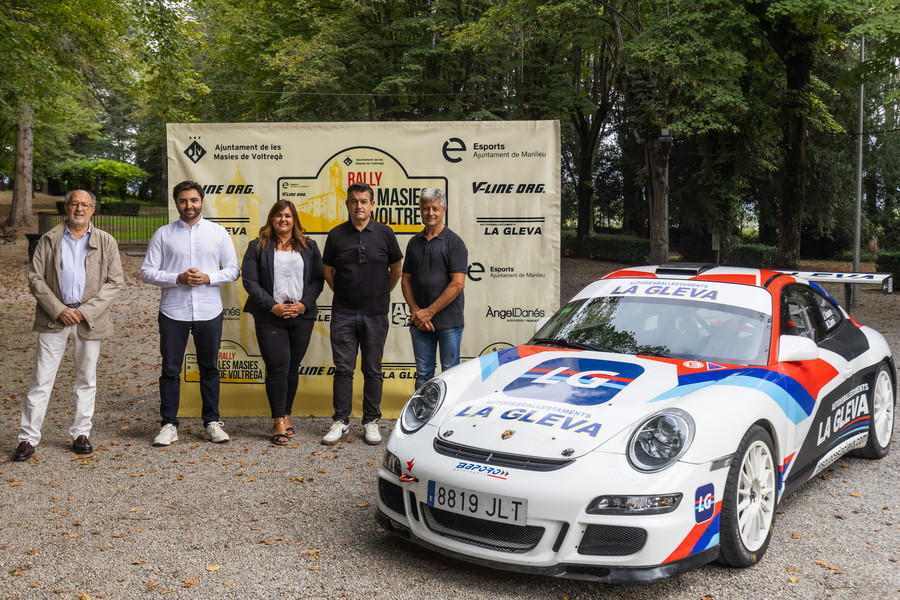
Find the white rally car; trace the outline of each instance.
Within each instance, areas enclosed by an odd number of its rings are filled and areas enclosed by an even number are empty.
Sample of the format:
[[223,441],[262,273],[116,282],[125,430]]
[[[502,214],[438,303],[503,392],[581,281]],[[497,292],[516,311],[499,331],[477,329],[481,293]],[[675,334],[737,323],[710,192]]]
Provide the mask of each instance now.
[[605,581],[647,581],[671,577],[714,560],[742,568],[759,562],[769,545],[778,501],[851,449],[867,458],[881,458],[888,453],[893,428],[895,371],[888,344],[878,332],[857,323],[809,277],[773,271],[692,265],[619,270],[587,286],[542,326],[529,343],[477,358],[447,371],[425,384],[407,403],[389,441],[379,476],[379,521],[390,532],[449,556],[502,569]]

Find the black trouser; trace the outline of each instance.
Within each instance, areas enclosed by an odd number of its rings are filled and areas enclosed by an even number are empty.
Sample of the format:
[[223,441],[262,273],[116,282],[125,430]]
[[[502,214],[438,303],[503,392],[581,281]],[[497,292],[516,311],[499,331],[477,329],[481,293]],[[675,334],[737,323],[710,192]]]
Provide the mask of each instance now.
[[297,391],[299,377],[298,373],[301,362],[307,350],[315,320],[301,317],[286,319],[271,317],[256,320],[255,325],[257,339],[261,355],[266,367],[265,387],[273,418],[279,418],[292,414],[292,405]]
[[334,421],[349,422],[353,399],[353,379],[358,352],[361,357],[360,367],[363,375],[363,412],[362,425],[381,418],[380,406],[383,386],[382,369],[382,360],[385,342],[389,327],[387,315],[362,315],[346,314],[333,311],[331,323],[331,344],[335,370],[333,384]]
[[161,375],[159,379],[160,399],[160,412],[162,425],[170,424],[178,426],[177,412],[179,408],[181,372],[187,343],[188,335],[193,335],[200,381],[200,391],[202,403],[202,415],[204,426],[211,422],[219,422],[219,398],[220,380],[217,361],[221,341],[223,322],[223,313],[208,321],[180,321],[169,318],[160,312],[158,316],[162,362]]

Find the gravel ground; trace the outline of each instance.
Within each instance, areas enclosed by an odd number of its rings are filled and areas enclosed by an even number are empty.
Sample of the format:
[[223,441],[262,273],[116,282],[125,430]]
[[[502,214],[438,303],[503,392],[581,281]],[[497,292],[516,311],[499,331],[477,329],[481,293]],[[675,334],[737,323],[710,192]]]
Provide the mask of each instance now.
[[[648,585],[604,585],[515,574],[469,565],[425,551],[382,532],[376,523],[376,474],[384,448],[364,445],[357,422],[344,442],[329,449],[317,443],[330,421],[322,418],[296,418],[294,445],[279,448],[269,444],[269,418],[228,418],[225,425],[233,440],[221,446],[203,442],[197,418],[182,424],[180,441],[166,449],[149,445],[157,430],[157,359],[138,359],[142,348],[156,348],[156,311],[158,292],[139,284],[140,258],[122,255],[128,284],[115,309],[117,338],[102,345],[92,457],[75,457],[66,432],[71,419],[71,359],[63,362],[36,459],[23,463],[12,462],[21,401],[31,369],[35,335],[30,329],[34,303],[27,289],[26,241],[0,247],[0,329],[2,370],[0,380],[0,538],[0,598],[199,598],[506,598],[537,599],[636,598],[697,599],[775,598],[796,599],[855,598],[896,599],[900,593],[899,451],[878,462],[844,458],[780,505],[773,541],[762,564],[742,571],[710,565],[671,581]],[[886,333],[896,354],[900,340],[899,299],[866,291],[853,317]],[[592,261],[562,259],[563,299],[614,265]],[[381,425],[386,436],[393,422]]]

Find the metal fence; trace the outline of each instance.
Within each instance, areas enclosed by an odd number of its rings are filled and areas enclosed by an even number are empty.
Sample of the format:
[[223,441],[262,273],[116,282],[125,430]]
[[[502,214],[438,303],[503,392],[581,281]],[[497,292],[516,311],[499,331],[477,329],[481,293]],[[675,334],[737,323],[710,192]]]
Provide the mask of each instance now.
[[[96,214],[92,216],[91,221],[97,227],[109,233],[122,245],[146,245],[149,241],[156,229],[168,222],[168,209],[161,207],[142,207],[139,215],[133,216]],[[57,225],[65,221],[66,215],[50,212],[38,212],[38,223],[40,235],[45,233]]]

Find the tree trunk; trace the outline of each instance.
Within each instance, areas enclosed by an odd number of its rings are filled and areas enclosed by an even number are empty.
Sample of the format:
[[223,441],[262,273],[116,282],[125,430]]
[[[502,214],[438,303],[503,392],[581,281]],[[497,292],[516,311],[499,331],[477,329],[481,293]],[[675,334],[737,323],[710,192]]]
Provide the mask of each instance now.
[[799,269],[801,233],[802,229],[802,211],[807,191],[808,175],[807,148],[808,132],[808,99],[811,76],[812,59],[809,52],[796,52],[785,57],[787,87],[789,91],[788,120],[783,135],[783,141],[785,156],[782,166],[782,186],[780,220],[780,232],[776,255],[776,267],[787,269]]
[[16,139],[14,177],[14,182],[10,214],[5,224],[12,227],[33,227],[35,224],[32,207],[33,201],[33,125],[32,121],[33,111],[32,107],[26,107],[22,121],[16,125]]
[[645,142],[647,165],[649,176],[648,196],[650,207],[650,233],[651,247],[650,264],[666,264],[669,259],[669,249],[667,191],[666,172],[671,148],[671,144],[662,144],[654,137]]
[[793,117],[784,134],[785,150],[782,196],[782,203],[780,213],[780,228],[776,256],[776,268],[795,269],[799,268],[800,248],[802,225],[802,209],[806,193],[807,166],[806,157],[806,136],[807,118],[805,113]]
[[576,150],[578,154],[574,160],[577,179],[575,185],[578,210],[577,230],[577,239],[581,241],[593,232],[593,157],[590,144],[585,142],[586,132],[579,132],[576,136]]

